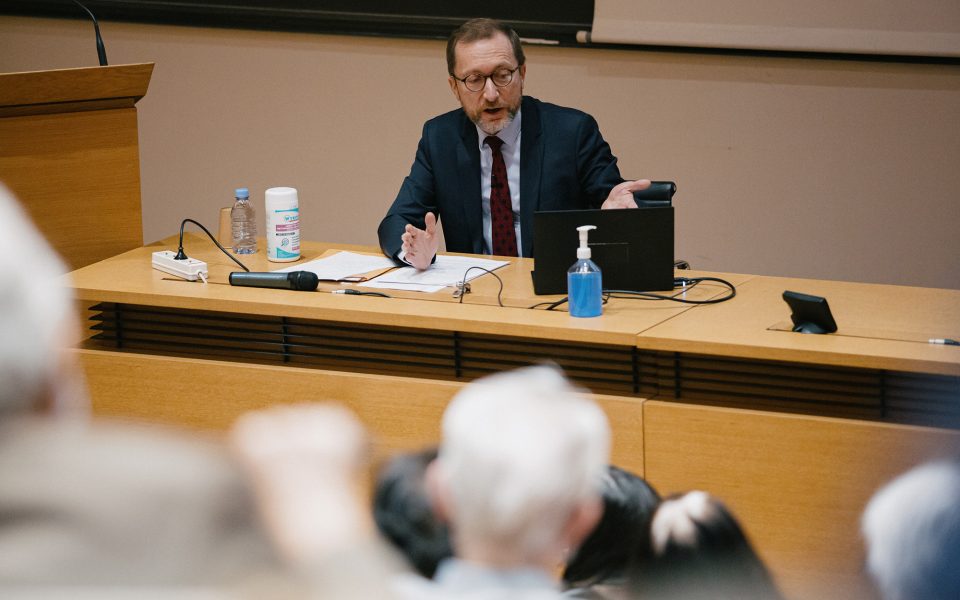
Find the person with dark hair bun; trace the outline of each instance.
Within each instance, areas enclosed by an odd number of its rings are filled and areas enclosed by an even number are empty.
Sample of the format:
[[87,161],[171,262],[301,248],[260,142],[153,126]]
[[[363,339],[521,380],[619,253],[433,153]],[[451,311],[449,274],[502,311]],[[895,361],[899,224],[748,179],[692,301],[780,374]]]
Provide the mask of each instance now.
[[624,597],[627,569],[629,563],[649,554],[649,541],[650,521],[661,497],[645,480],[634,474],[611,465],[603,478],[602,489],[604,509],[602,518],[597,526],[568,561],[563,574],[563,581],[567,589],[565,597],[600,600]]
[[672,496],[662,502],[654,514],[650,529],[651,553],[649,559],[637,561],[631,568],[630,582],[632,590],[639,598],[661,600],[778,600],[782,597],[769,573],[747,538],[736,518],[720,501],[701,491],[693,491],[682,495]]
[[374,491],[373,508],[374,519],[381,534],[399,550],[417,572],[428,579],[433,577],[440,562],[454,556],[447,527],[435,515],[425,486],[424,477],[430,463],[436,459],[438,452],[436,447],[397,456],[390,460],[378,475]]

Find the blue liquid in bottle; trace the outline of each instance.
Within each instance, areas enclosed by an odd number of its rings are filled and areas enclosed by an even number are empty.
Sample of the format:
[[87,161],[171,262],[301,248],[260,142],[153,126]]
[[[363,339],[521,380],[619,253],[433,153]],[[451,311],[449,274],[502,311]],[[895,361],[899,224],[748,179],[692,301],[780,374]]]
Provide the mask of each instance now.
[[596,317],[602,315],[602,277],[600,269],[591,259],[591,251],[588,245],[588,232],[597,227],[590,225],[578,227],[580,245],[577,251],[577,262],[567,271],[569,314],[574,317]]
[[568,290],[569,312],[572,317],[594,317],[602,315],[602,274],[597,265],[588,259],[582,259],[577,261],[568,272]]

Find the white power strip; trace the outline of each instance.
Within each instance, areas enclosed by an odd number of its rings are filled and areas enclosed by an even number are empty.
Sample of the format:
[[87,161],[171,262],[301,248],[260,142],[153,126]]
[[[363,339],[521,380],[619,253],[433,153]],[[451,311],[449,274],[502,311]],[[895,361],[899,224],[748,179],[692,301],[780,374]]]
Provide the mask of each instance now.
[[191,281],[196,281],[198,278],[206,282],[208,273],[206,262],[190,258],[179,260],[175,259],[176,253],[171,251],[159,251],[152,254],[152,264],[153,268],[182,278]]

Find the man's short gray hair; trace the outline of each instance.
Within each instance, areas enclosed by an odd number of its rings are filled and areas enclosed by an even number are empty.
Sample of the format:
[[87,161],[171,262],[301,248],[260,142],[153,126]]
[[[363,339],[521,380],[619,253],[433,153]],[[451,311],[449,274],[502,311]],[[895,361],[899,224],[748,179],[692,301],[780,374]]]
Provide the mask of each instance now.
[[452,401],[443,418],[443,437],[438,460],[439,475],[448,491],[451,504],[449,511],[456,538],[491,547],[507,548],[527,558],[538,556],[558,540],[574,509],[590,498],[598,498],[600,486],[609,458],[610,434],[605,414],[582,391],[572,386],[557,368],[541,366],[521,369],[483,378],[465,387]]
[[867,543],[867,567],[886,600],[907,600],[921,598],[931,600],[960,598],[960,464],[955,461],[942,461],[919,466],[893,480],[873,496],[862,517],[862,530]]
[[0,419],[31,410],[55,383],[63,350],[74,334],[72,296],[64,286],[60,276],[66,272],[65,266],[25,213],[9,190],[0,183]]

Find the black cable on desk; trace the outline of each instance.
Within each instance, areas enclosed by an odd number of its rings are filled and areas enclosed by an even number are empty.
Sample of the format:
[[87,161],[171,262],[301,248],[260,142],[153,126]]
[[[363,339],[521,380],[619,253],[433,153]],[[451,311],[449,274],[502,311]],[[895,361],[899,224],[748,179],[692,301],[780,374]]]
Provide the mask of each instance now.
[[462,280],[457,285],[459,292],[459,303],[462,304],[464,295],[469,291],[467,284],[467,276],[470,271],[475,269],[483,271],[488,274],[492,275],[497,279],[499,286],[497,299],[499,307],[504,307],[502,300],[502,294],[504,285],[502,279],[492,270],[477,266],[470,266],[464,273]]
[[392,296],[381,292],[363,291],[351,288],[346,288],[348,289],[334,290],[329,293],[336,294],[356,295],[369,296],[382,297],[387,298],[391,298]]
[[[618,298],[648,300],[666,300],[686,304],[702,305],[707,304],[715,304],[727,301],[736,296],[736,289],[733,284],[720,278],[710,277],[684,278],[674,278],[674,286],[682,286],[680,290],[670,295],[647,292],[638,292],[627,290],[603,290],[611,296],[609,297]],[[707,281],[720,283],[728,288],[727,294],[717,298],[702,300],[691,300],[680,297],[695,286]]]
[[[723,279],[712,277],[684,278],[674,278],[674,287],[681,286],[679,290],[670,295],[650,292],[640,292],[628,290],[603,289],[603,305],[611,298],[630,299],[656,301],[670,301],[687,304],[714,304],[724,302],[736,296],[736,289],[733,284]],[[691,300],[679,297],[701,283],[709,281],[720,283],[728,288],[728,293],[718,298],[703,300]],[[545,310],[553,310],[567,302],[569,298],[565,297],[559,300],[551,302],[544,302],[533,305],[527,308],[534,309],[546,306]]]
[[241,267],[244,271],[248,272],[251,270],[243,264],[228,252],[210,232],[200,223],[192,219],[187,218],[182,221],[180,227],[178,251],[174,260],[185,260],[188,258],[183,249],[183,243],[184,227],[187,222],[193,223],[202,229],[225,255]]

